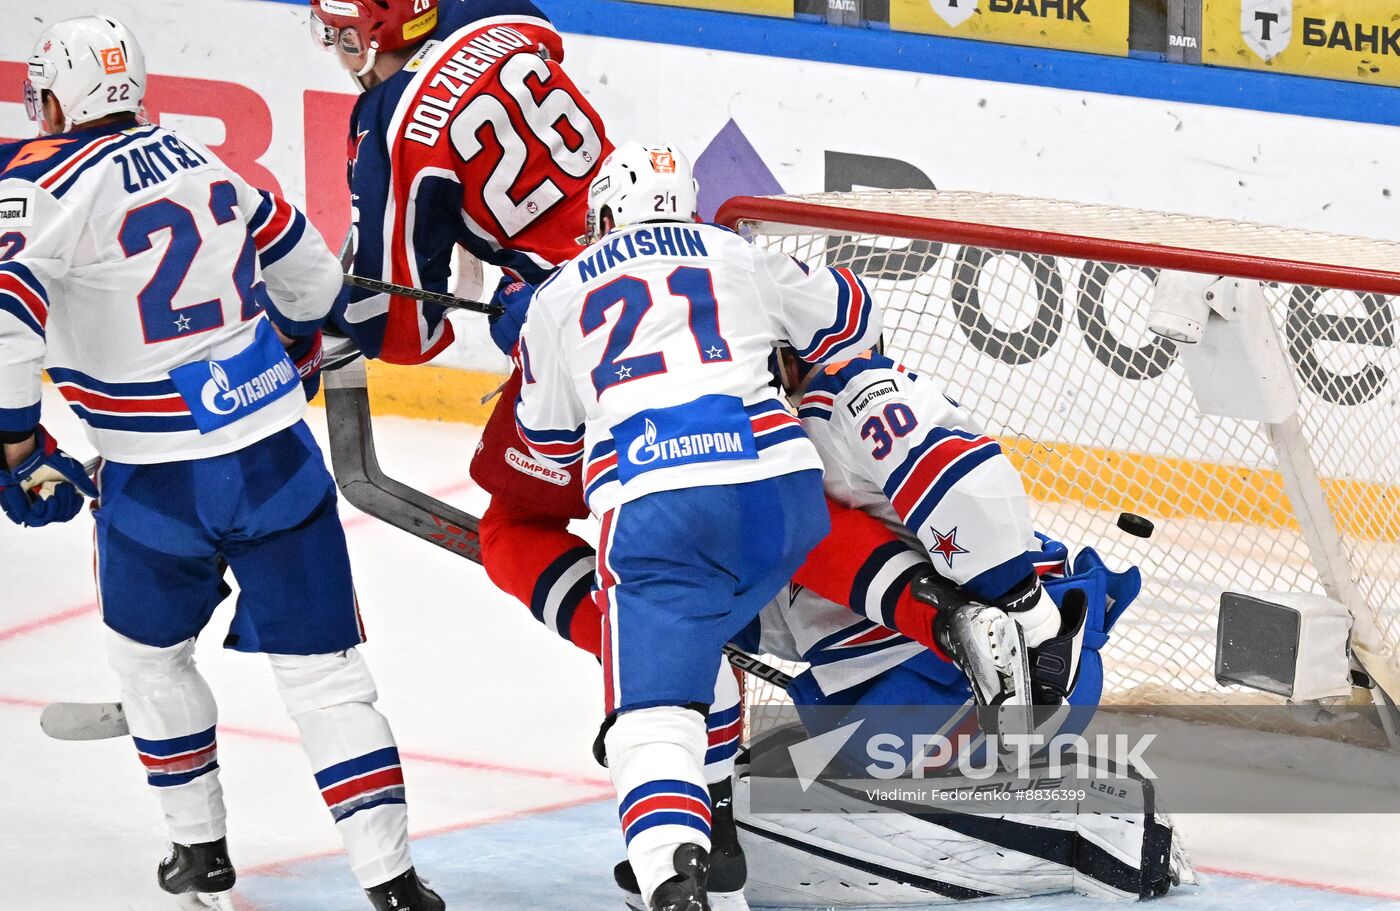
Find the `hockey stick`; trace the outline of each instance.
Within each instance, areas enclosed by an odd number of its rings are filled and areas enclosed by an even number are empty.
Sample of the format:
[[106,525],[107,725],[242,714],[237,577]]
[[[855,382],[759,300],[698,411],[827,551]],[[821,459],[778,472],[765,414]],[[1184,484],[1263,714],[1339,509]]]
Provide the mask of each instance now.
[[425,290],[403,285],[361,277],[347,272],[343,278],[344,284],[364,290],[404,297],[435,304],[451,309],[456,309],[492,315],[496,315],[504,312],[504,308],[494,304],[460,298],[450,294]]
[[725,644],[724,653],[732,666],[758,679],[772,684],[786,691],[793,682],[793,677],[731,644]]
[[379,464],[373,436],[364,362],[353,361],[325,375],[325,389],[332,467],[337,482],[347,501],[364,512],[469,560],[481,563],[478,518],[385,475]]
[[[475,563],[482,564],[478,518],[385,475],[377,461],[364,365],[352,362],[326,375],[327,414],[331,441],[331,458],[335,477],[348,501],[364,512]],[[786,689],[792,681],[792,677],[729,644],[724,650],[733,665],[756,677]]]
[[[385,475],[378,462],[373,433],[365,367],[354,351],[326,355],[325,392],[333,474],[346,500],[363,512],[478,564],[482,563],[478,518]],[[40,725],[47,735],[58,740],[98,740],[129,734],[120,704],[110,703],[55,703],[44,708]],[[728,644],[723,651],[734,667],[785,690],[792,684],[791,676]]]

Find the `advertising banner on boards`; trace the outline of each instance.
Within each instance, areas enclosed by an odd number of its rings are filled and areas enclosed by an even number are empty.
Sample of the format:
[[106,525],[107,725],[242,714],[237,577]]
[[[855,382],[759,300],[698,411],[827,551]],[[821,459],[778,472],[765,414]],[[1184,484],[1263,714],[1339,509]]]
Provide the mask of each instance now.
[[1301,75],[1400,86],[1400,14],[1394,4],[1364,0],[1203,0],[1204,62],[1208,64],[1257,69]]

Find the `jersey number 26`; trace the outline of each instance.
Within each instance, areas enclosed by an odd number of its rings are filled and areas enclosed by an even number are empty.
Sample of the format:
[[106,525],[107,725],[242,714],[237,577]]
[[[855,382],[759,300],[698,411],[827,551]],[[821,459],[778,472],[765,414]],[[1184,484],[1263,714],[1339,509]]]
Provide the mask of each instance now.
[[[557,184],[547,176],[530,190],[516,190],[524,170],[532,163],[528,143],[518,132],[504,101],[491,94],[481,94],[467,105],[451,124],[450,136],[458,153],[468,162],[484,151],[480,131],[489,124],[500,147],[500,157],[481,189],[481,198],[507,238],[515,237],[566,196]],[[500,80],[532,135],[547,148],[555,165],[570,178],[582,179],[591,173],[602,151],[602,140],[596,127],[566,88],[554,88],[537,101],[529,84],[532,80],[546,86],[553,75],[547,63],[534,53],[516,53],[501,67]]]

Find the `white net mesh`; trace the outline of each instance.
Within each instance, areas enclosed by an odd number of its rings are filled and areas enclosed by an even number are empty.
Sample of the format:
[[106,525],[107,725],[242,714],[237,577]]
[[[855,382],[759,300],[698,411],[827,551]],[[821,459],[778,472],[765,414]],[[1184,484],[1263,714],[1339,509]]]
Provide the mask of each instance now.
[[[1400,642],[1400,422],[1395,319],[1390,298],[1365,289],[1392,290],[1400,274],[1400,244],[1101,207],[930,191],[834,193],[802,198],[777,221],[749,217],[738,224],[758,243],[815,264],[848,266],[863,275],[887,311],[887,352],[917,371],[936,378],[998,436],[1023,473],[1038,526],[1072,545],[1094,545],[1114,564],[1137,563],[1145,576],[1144,592],[1119,625],[1104,654],[1106,701],[1157,704],[1241,700],[1214,682],[1215,613],[1222,590],[1323,592],[1322,576],[1299,529],[1267,428],[1260,423],[1201,415],[1173,343],[1148,331],[1154,252],[1136,247],[1119,260],[1025,252],[1046,249],[1041,231],[1248,255],[1227,273],[1248,279],[1278,276],[1280,264],[1264,257],[1361,269],[1339,282],[1360,291],[1270,281],[1264,289],[1302,401],[1299,417],[1360,597],[1386,643]],[[1023,237],[1005,236],[998,250],[931,239],[966,234],[914,223],[923,218],[1018,229]],[[898,213],[886,229],[865,219],[860,234],[830,215],[830,206],[870,213]],[[1123,510],[1149,517],[1158,527],[1150,541],[1127,536],[1114,526]],[[751,700],[775,698],[762,688]]]

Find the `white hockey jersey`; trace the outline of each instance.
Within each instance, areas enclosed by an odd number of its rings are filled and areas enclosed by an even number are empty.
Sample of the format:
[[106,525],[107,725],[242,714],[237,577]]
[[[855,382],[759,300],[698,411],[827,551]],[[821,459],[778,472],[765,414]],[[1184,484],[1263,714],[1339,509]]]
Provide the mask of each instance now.
[[938,384],[913,373],[881,354],[869,352],[846,363],[829,366],[810,375],[798,412],[824,463],[826,494],[839,503],[868,512],[928,553],[938,573],[981,599],[996,601],[1036,569],[1032,557],[1042,549],[1030,522],[1029,507],[1020,476],[995,439],[984,434],[970,413],[944,394]]
[[743,483],[822,466],[799,422],[774,386],[768,366],[774,343],[789,341],[804,359],[816,363],[846,357],[873,344],[882,330],[880,313],[861,281],[850,270],[807,269],[786,256],[758,249],[727,229],[701,224],[642,224],[614,231],[579,255],[540,287],[532,302],[520,346],[524,381],[517,411],[522,436],[539,456],[567,466],[588,455],[584,473],[585,496],[596,515],[651,492],[688,487]]
[[913,549],[885,546],[871,554],[857,577],[849,609],[796,586],[769,605],[760,617],[760,640],[753,646],[783,659],[805,662],[828,697],[860,684],[916,656],[926,656],[920,671],[950,686],[962,676],[955,666],[936,659],[921,645],[893,631],[890,611],[912,572],[926,571],[928,558],[940,574],[990,598],[1023,581],[1030,572],[1064,572],[1063,546],[1045,549],[1031,528],[1021,478],[993,440],[983,435],[970,414],[945,396],[937,384],[910,372],[883,355],[870,353],[811,374],[798,413],[824,463],[824,487],[829,498],[877,517]]
[[130,463],[156,463],[230,453],[297,422],[306,410],[297,375],[268,319],[289,335],[304,335],[318,328],[341,287],[339,264],[300,212],[271,194],[252,187],[200,145],[155,125],[134,126],[129,122],[0,146],[0,431],[27,432],[40,418],[40,379],[43,366],[86,428],[91,440],[105,459]]
[[829,696],[858,685],[918,655],[928,653],[924,646],[882,625],[853,613],[852,609],[824,598],[809,590],[793,585],[760,613],[758,651],[788,661],[805,662],[824,693]]

